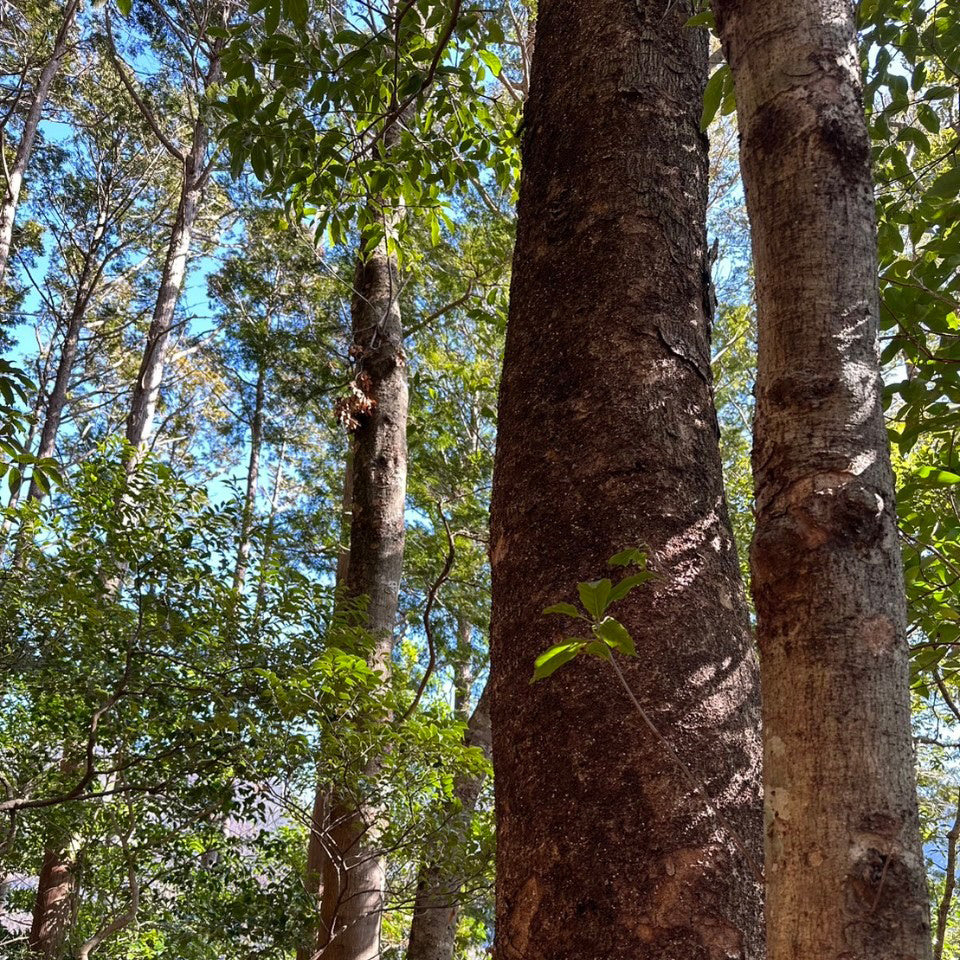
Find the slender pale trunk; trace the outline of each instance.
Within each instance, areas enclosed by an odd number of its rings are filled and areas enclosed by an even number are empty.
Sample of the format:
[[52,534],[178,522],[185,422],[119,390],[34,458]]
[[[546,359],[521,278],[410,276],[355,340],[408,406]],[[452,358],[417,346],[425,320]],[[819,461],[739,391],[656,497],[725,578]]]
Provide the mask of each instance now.
[[606,663],[590,658],[576,661],[543,683],[529,685],[535,656],[570,635],[572,622],[541,615],[546,605],[576,596],[576,582],[607,576],[606,560],[622,548],[645,545],[657,578],[614,608],[636,641],[638,657],[621,663],[628,683],[655,723],[758,859],[761,841],[758,671],[724,493],[710,367],[706,247],[707,144],[699,126],[709,47],[704,30],[688,28],[689,5],[669,0],[540,0],[525,121],[523,164],[491,511],[492,614],[491,687],[497,828],[496,959],[709,960],[762,957],[761,891],[738,847],[635,713]]
[[[452,960],[455,946],[463,878],[447,864],[439,860],[421,865],[407,951],[407,960]],[[450,811],[462,836],[466,834],[483,785],[483,777],[475,774],[463,774],[457,780],[454,788],[459,808]],[[469,720],[464,740],[466,746],[480,748],[489,758],[491,746],[491,734],[489,698],[485,688]]]
[[17,207],[25,173],[31,157],[43,109],[54,79],[60,68],[69,45],[69,38],[80,4],[79,0],[68,0],[63,13],[63,19],[56,35],[50,57],[42,69],[25,118],[22,133],[11,166],[4,171],[6,175],[6,187],[0,207],[0,283],[2,283],[8,264]]
[[203,191],[203,168],[208,134],[203,118],[197,120],[191,152],[184,159],[180,196],[162,271],[159,291],[131,401],[126,427],[126,439],[132,449],[131,467],[146,447],[151,435],[162,383],[169,341],[174,325],[175,312],[185,277],[194,228]]
[[[366,597],[365,625],[375,640],[370,665],[386,677],[390,668],[403,558],[405,532],[404,509],[406,482],[407,369],[402,348],[402,328],[399,304],[399,278],[396,260],[382,241],[372,252],[358,259],[352,308],[353,341],[360,354],[357,384],[370,402],[368,409],[357,414],[358,426],[354,434],[352,514],[346,592],[350,597]],[[385,881],[385,862],[377,843],[379,809],[371,802],[335,795],[331,798],[330,825],[327,835],[331,851],[324,867],[321,924],[326,942],[321,953],[323,960],[373,960],[380,955],[380,933]],[[375,776],[379,758],[372,759],[365,774]]]
[[258,584],[256,608],[257,612],[261,611],[264,605],[267,582],[267,571],[272,552],[276,526],[276,521],[284,479],[284,465],[286,450],[286,440],[281,442],[278,452],[269,512],[264,539],[262,558],[260,564],[260,575]]
[[834,956],[863,960],[922,960],[931,956],[928,902],[919,832],[910,723],[904,589],[877,348],[878,294],[874,198],[852,3],[840,0],[716,0],[715,13],[735,82],[741,140],[741,164],[752,231],[757,290],[759,345],[754,455],[756,526],[751,557],[763,686],[768,957],[772,960]]
[[[55,454],[57,437],[66,404],[85,316],[92,296],[98,272],[95,261],[95,255],[106,227],[106,213],[101,211],[90,247],[86,252],[73,303],[64,334],[54,383],[46,404],[45,414],[38,452],[39,458],[51,458]],[[27,497],[32,500],[43,498],[43,493],[36,481],[32,479]]]
[[263,437],[263,411],[265,399],[265,366],[261,365],[258,371],[250,433],[250,450],[246,486],[234,579],[234,590],[241,591],[245,584],[248,567],[259,477]]

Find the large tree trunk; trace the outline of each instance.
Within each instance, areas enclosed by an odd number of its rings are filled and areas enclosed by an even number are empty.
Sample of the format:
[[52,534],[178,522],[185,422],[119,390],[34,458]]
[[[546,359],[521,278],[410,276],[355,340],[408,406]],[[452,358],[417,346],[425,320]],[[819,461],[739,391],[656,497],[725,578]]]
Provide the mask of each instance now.
[[[353,413],[358,424],[354,435],[350,551],[346,582],[347,596],[366,598],[365,625],[375,639],[369,663],[386,676],[390,668],[405,538],[404,506],[406,485],[407,370],[403,352],[397,263],[383,242],[358,262],[352,308],[353,340],[360,357],[356,385],[367,401]],[[324,864],[321,916],[323,960],[372,960],[380,955],[380,932],[386,868],[377,841],[379,811],[375,803],[334,794],[330,803],[329,855]],[[375,776],[379,760],[374,757],[364,772],[367,777]]]
[[[442,860],[431,863],[424,863],[420,870],[407,951],[407,960],[452,960],[455,946],[463,879]],[[483,785],[483,778],[474,774],[465,774],[458,778],[454,787],[459,809],[450,811],[462,833],[468,829]],[[485,688],[469,720],[464,740],[466,746],[480,748],[489,757],[491,746],[491,730],[488,692]]]
[[76,879],[74,858],[70,851],[63,848],[51,847],[46,850],[39,878],[28,943],[31,952],[47,960],[57,960],[61,957],[66,937],[73,923],[74,900]]
[[705,221],[708,144],[698,129],[708,56],[705,31],[684,27],[690,8],[673,0],[541,0],[526,111],[518,229],[500,404],[491,529],[493,589],[491,679],[497,832],[496,960],[608,960],[758,958],[762,955],[761,893],[745,859],[660,744],[646,731],[606,663],[580,659],[543,683],[529,686],[535,656],[568,635],[571,623],[541,614],[547,604],[576,596],[576,582],[605,576],[606,559],[624,547],[647,545],[656,579],[615,608],[637,643],[638,658],[622,663],[627,681],[656,724],[757,857],[761,841],[759,712],[756,663],[723,488],[710,370]]
[[56,35],[50,57],[42,69],[25,118],[22,132],[13,160],[6,177],[6,186],[0,211],[0,283],[2,283],[8,264],[17,207],[24,177],[33,149],[44,106],[54,79],[60,68],[69,45],[69,39],[81,0],[68,0],[63,12],[63,19]]
[[759,349],[754,457],[756,521],[752,566],[763,679],[768,953],[770,960],[834,956],[856,960],[930,957],[929,918],[919,834],[910,725],[904,591],[877,350],[878,301],[874,199],[852,4],[843,0],[718,0],[715,7],[727,57],[734,74],[742,147],[742,168],[751,223],[757,284]]

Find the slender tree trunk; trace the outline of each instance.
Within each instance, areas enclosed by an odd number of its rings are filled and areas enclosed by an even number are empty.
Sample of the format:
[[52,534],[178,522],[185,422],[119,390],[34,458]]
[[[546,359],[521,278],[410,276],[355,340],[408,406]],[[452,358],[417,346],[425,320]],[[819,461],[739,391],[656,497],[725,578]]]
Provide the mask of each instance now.
[[28,943],[31,952],[48,960],[57,960],[61,957],[66,937],[72,925],[73,918],[76,876],[74,855],[65,848],[51,847],[46,850],[39,878]]
[[10,168],[6,171],[6,187],[0,207],[0,283],[2,283],[7,267],[10,253],[17,206],[25,173],[33,150],[42,112],[54,79],[60,68],[69,45],[69,38],[80,4],[80,0],[68,0],[63,12],[63,19],[56,35],[50,57],[42,69],[25,118],[23,130]]
[[267,581],[266,574],[272,551],[276,525],[276,520],[284,478],[284,465],[286,449],[286,440],[281,442],[278,453],[269,513],[265,532],[257,594],[256,609],[258,613],[262,610],[264,604]]
[[[366,597],[366,626],[375,639],[369,663],[386,677],[390,667],[404,550],[406,474],[407,372],[403,351],[397,263],[382,241],[370,254],[358,260],[352,309],[353,340],[360,353],[357,386],[367,399],[366,409],[357,411],[353,450],[353,508],[346,590],[350,597]],[[374,803],[333,795],[328,838],[332,852],[324,867],[321,923],[327,941],[322,951],[323,960],[372,960],[380,955],[380,932],[386,868],[377,844],[379,810]],[[374,776],[380,760],[374,757],[364,774]]]
[[618,604],[615,612],[634,636],[639,656],[622,664],[627,681],[658,727],[757,857],[761,841],[759,712],[756,663],[724,492],[710,370],[706,235],[707,143],[699,129],[708,47],[705,31],[686,27],[690,6],[670,0],[540,0],[524,136],[522,177],[491,512],[492,613],[491,686],[497,827],[496,960],[664,960],[762,957],[761,893],[745,859],[664,750],[640,722],[605,662],[580,659],[542,683],[529,685],[536,655],[569,635],[571,621],[541,615],[546,605],[576,596],[576,582],[606,576],[606,560],[622,548],[645,545],[657,579]]
[[752,566],[763,683],[768,957],[772,960],[833,956],[862,960],[922,960],[931,956],[928,902],[919,832],[910,723],[904,589],[877,348],[877,262],[870,143],[863,110],[853,5],[844,0],[716,0],[715,13],[735,82],[747,204],[752,226],[757,288],[759,344],[754,456],[756,519]]
[[[86,312],[94,292],[95,278],[98,273],[94,258],[106,227],[106,212],[101,210],[91,244],[85,255],[72,308],[67,323],[53,386],[46,404],[45,415],[38,452],[39,458],[52,458],[56,451],[56,440],[68,398],[68,391],[73,371]],[[31,479],[28,498],[34,500],[42,498],[43,492],[35,479]]]
[[207,131],[203,120],[198,120],[194,132],[194,140],[191,151],[184,161],[181,193],[162,271],[160,287],[131,401],[126,427],[126,439],[132,449],[132,456],[128,464],[132,467],[150,439],[161,388],[169,340],[173,329],[175,311],[184,282],[194,227],[203,192],[202,171],[206,151]]
[[935,941],[933,951],[934,960],[942,960],[944,948],[956,881],[957,857],[957,845],[960,838],[960,795],[957,797],[957,810],[953,825],[947,834],[947,854],[944,878],[944,887],[938,907]]
[[260,365],[255,391],[254,409],[251,422],[250,439],[250,452],[248,464],[247,479],[234,578],[234,590],[241,591],[245,584],[248,567],[259,477],[263,435],[263,411],[265,399],[265,367]]
[[[306,871],[304,881],[307,892],[312,896],[318,908],[322,906],[324,872],[328,869],[328,826],[327,813],[331,805],[331,789],[328,783],[320,781],[316,789],[308,837]],[[350,557],[349,539],[353,505],[353,455],[352,444],[348,442],[348,448],[345,456],[343,485],[341,495],[339,541],[335,578],[335,588],[337,595],[346,584]],[[315,925],[308,931],[307,941],[297,948],[297,960],[311,960],[319,954],[327,940],[326,930]]]
[[[421,865],[407,951],[407,960],[452,960],[455,946],[463,878],[441,860]],[[454,787],[459,809],[450,811],[461,834],[466,834],[483,785],[483,778],[474,774],[466,774],[459,777]],[[485,688],[469,720],[464,740],[467,747],[480,747],[489,758],[491,739],[489,697]]]

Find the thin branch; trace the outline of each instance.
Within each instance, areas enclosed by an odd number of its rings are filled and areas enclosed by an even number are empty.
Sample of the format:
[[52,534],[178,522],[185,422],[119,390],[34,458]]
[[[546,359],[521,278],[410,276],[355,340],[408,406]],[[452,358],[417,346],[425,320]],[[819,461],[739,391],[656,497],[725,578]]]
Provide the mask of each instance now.
[[430,616],[440,588],[449,576],[453,566],[456,552],[454,535],[443,511],[443,501],[437,501],[437,508],[447,536],[448,548],[446,559],[440,574],[429,589],[423,615],[423,625],[428,644],[429,654],[428,664],[417,690],[414,699],[398,720],[398,724],[405,722],[412,714],[418,705],[436,665],[436,645],[430,621]]
[[956,877],[957,843],[960,836],[960,793],[958,791],[957,810],[953,825],[947,834],[947,858],[945,870],[944,890],[938,906],[936,936],[934,947],[934,960],[942,960],[945,938],[955,885]]

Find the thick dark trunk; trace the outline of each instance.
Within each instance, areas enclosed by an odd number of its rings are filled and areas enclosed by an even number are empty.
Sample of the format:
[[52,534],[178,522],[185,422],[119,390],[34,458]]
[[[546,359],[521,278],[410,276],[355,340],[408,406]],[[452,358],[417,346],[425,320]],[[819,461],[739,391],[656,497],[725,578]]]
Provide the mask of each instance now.
[[[463,878],[441,860],[422,864],[419,874],[415,903],[407,951],[407,960],[452,960],[455,946]],[[474,774],[466,774],[458,778],[454,788],[459,807],[449,812],[456,822],[451,825],[463,835],[468,830],[483,784],[483,778]],[[489,757],[491,746],[491,732],[488,694],[485,688],[472,714],[464,737],[466,746],[480,748]]]
[[607,559],[624,547],[646,545],[657,578],[616,606],[616,613],[635,638],[638,658],[621,663],[628,682],[653,720],[758,858],[761,841],[759,710],[756,661],[723,489],[710,367],[705,228],[707,144],[698,127],[708,58],[706,32],[685,27],[690,5],[667,0],[541,0],[538,11],[531,90],[525,111],[524,157],[492,503],[491,554],[493,581],[491,679],[497,832],[496,952],[498,960],[561,958],[565,960],[708,960],[762,957],[761,893],[741,852],[635,713],[606,663],[581,659],[531,688],[534,657],[570,634],[571,622],[541,615],[546,605],[576,596],[576,582],[603,577]]
[[756,526],[751,558],[763,681],[768,957],[772,960],[833,956],[859,960],[922,960],[931,956],[924,864],[920,845],[910,724],[904,590],[877,349],[878,293],[871,148],[863,110],[853,5],[844,0],[718,0],[714,8],[735,82],[744,184],[751,223],[757,288],[759,345],[754,455]]
[[6,179],[6,186],[0,210],[0,283],[2,283],[8,264],[17,207],[24,177],[33,149],[44,106],[54,79],[60,68],[69,45],[69,38],[80,4],[80,0],[68,0],[64,10],[62,22],[55,38],[50,57],[42,69],[25,118],[22,134]]

